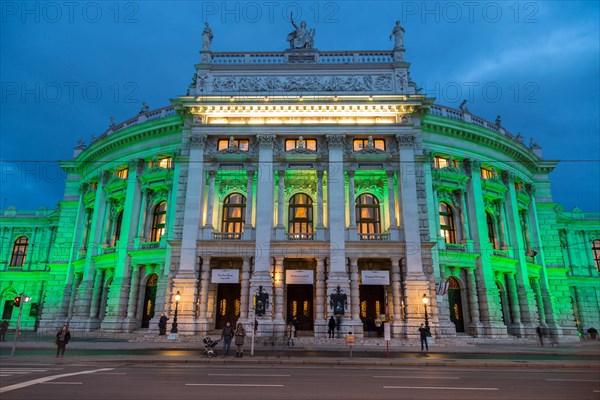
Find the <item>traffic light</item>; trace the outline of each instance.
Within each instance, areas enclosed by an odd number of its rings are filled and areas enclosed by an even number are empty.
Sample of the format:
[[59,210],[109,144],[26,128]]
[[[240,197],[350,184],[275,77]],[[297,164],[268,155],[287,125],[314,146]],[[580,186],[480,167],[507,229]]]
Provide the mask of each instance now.
[[14,298],[14,306],[16,307],[20,307],[21,297],[22,296],[18,296]]

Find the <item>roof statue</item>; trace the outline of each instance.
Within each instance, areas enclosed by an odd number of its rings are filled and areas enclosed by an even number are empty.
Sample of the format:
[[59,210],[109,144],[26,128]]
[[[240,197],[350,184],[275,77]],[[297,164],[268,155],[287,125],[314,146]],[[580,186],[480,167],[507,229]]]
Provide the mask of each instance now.
[[205,22],[205,26],[203,31],[202,34],[202,51],[210,51],[210,49],[211,43],[214,37],[212,30],[209,25],[208,22]]
[[467,107],[467,100],[465,99],[460,105],[459,107],[461,111],[468,113],[469,111]]
[[404,49],[404,34],[405,30],[400,25],[400,21],[398,20],[392,31],[389,38],[392,39],[392,35],[394,38],[394,50]]
[[290,49],[312,49],[314,44],[315,28],[307,30],[306,25],[306,21],[302,21],[299,26],[295,23],[293,19],[292,14],[290,14],[290,21],[296,30],[291,32],[287,36],[287,40],[290,44]]

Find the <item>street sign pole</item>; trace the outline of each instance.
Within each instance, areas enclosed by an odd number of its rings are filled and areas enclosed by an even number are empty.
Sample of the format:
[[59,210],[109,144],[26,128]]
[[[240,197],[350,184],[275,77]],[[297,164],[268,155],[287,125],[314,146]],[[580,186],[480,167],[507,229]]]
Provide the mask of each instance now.
[[24,307],[24,296],[22,292],[19,297],[19,312],[18,317],[14,338],[13,345],[11,353],[11,357],[13,357],[15,353],[16,348],[17,340],[19,336],[20,324],[21,323],[22,311]]

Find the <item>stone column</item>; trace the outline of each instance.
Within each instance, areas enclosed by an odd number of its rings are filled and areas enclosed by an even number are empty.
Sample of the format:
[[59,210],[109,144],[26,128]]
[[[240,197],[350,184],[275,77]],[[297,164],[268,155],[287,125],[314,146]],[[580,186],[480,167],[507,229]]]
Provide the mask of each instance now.
[[350,224],[349,229],[354,232],[357,228],[356,223],[356,205],[355,184],[354,177],[356,172],[352,170],[348,170],[347,172],[349,184],[349,195],[348,202],[349,210]]
[[522,331],[521,318],[521,314],[519,306],[516,278],[515,274],[507,274],[508,291],[508,295],[510,300],[510,307],[512,323],[513,333],[518,336],[525,333]]
[[507,336],[506,326],[502,321],[502,311],[500,307],[500,294],[495,282],[495,278],[491,263],[492,250],[489,243],[483,194],[480,171],[481,166],[480,162],[473,160],[466,160],[465,166],[470,179],[467,185],[467,195],[469,215],[469,220],[473,225],[471,229],[474,242],[474,252],[479,255],[476,259],[476,278],[477,296],[479,303],[480,319],[483,325],[483,334],[491,336]]
[[277,214],[276,236],[276,240],[285,240],[286,236],[285,227],[284,214],[285,196],[285,170],[278,170],[278,191]]
[[396,210],[395,201],[394,175],[394,171],[389,170],[387,171],[388,185],[389,211],[390,215],[390,228],[394,230],[397,226]]
[[246,207],[245,224],[244,231],[251,230],[253,226],[252,224],[253,202],[253,189],[254,171],[248,169],[247,174],[247,186]]
[[208,299],[210,280],[210,257],[203,257],[201,269],[200,274],[200,292],[198,295],[200,304],[198,310],[198,320],[203,323],[208,327],[207,313],[208,305]]
[[471,241],[471,236],[469,227],[469,223],[467,206],[465,194],[465,190],[460,190],[460,217],[464,238],[462,238],[466,241]]
[[[356,258],[350,258],[350,274],[351,296],[351,317],[354,324],[356,326],[361,323],[360,316],[360,297],[358,279],[358,267]],[[362,333],[362,329],[358,332],[354,332],[360,335]]]
[[[209,174],[209,186],[207,200],[207,210],[206,219],[204,227],[205,230],[210,232],[214,229],[212,224],[213,220],[214,202],[214,192],[216,171],[210,169]],[[205,239],[207,238],[205,235]]]
[[249,293],[250,261],[250,257],[244,257],[243,260],[241,275],[241,286],[240,303],[241,301],[240,318],[242,320],[248,320],[249,316]]
[[316,270],[316,298],[315,317],[316,321],[326,321],[327,317],[325,310],[325,304],[326,300],[325,295],[325,279],[324,262],[324,258],[322,257],[317,259]]
[[316,225],[316,240],[325,240],[324,223],[324,215],[323,210],[324,210],[323,187],[323,177],[324,171],[320,166],[317,170],[317,207],[316,218],[317,218]]
[[274,318],[274,323],[279,324],[284,324],[284,268],[283,264],[284,258],[282,257],[275,257],[274,276],[274,305],[275,309]]
[[[522,232],[514,179],[514,174],[508,172],[503,175],[503,179],[508,189],[505,195],[505,200],[507,216],[506,221],[511,240],[509,244],[513,249],[513,257],[518,260],[516,267],[516,273],[508,282],[515,285],[514,297],[516,296],[515,303],[511,304],[514,308],[518,308],[518,322],[519,326],[514,326],[520,331],[516,334],[525,334],[527,331],[534,332],[535,323],[532,319],[531,310],[535,300],[535,296],[530,286],[530,282],[528,273],[526,249],[527,246],[524,238]],[[517,325],[517,320],[513,319],[513,323]]]
[[98,310],[101,291],[103,284],[104,270],[99,269],[95,271],[92,295],[89,313],[89,317],[93,319],[98,318]]
[[140,271],[139,266],[133,266],[132,271],[130,291],[129,295],[129,299],[127,307],[127,319],[131,320],[135,320],[136,312],[138,301],[138,296],[140,284],[139,279],[140,281]]
[[466,279],[467,277],[468,294],[468,298],[470,319],[468,327],[470,332],[473,336],[480,336],[482,332],[482,325],[480,320],[479,305],[477,296],[476,277],[476,273],[475,269],[465,269]]
[[391,259],[391,280],[393,304],[393,312],[392,331],[393,337],[397,338],[401,338],[402,321],[403,323],[402,312],[402,307],[401,284],[400,280],[401,276],[401,268],[399,259]]

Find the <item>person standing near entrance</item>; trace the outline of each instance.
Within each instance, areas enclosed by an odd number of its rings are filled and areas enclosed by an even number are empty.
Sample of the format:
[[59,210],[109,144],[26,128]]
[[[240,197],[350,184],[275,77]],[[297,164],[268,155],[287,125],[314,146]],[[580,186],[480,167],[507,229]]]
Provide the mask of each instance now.
[[223,357],[229,356],[228,355],[228,354],[231,344],[232,339],[234,335],[233,329],[231,327],[231,323],[227,322],[225,327],[222,332],[221,339],[223,342]]
[[56,358],[63,357],[66,349],[66,346],[70,340],[71,336],[66,324],[56,333],[56,339],[57,351]]
[[425,348],[427,352],[428,351],[428,347],[427,338],[429,333],[429,329],[427,326],[426,328],[424,324],[421,324],[420,328],[418,329],[420,336],[421,347],[421,351],[425,350],[423,349]]
[[243,356],[243,350],[244,342],[246,334],[245,330],[242,324],[238,322],[235,332],[235,343],[237,350],[236,358],[237,357],[242,358]]
[[334,338],[335,333],[336,323],[335,318],[332,316],[331,316],[328,323],[328,337],[330,338]]
[[168,318],[164,313],[162,313],[158,323],[159,329],[159,335],[166,335],[166,330]]
[[381,331],[382,325],[382,323],[380,318],[378,317],[380,316],[376,316],[374,319],[374,323],[376,332],[377,338],[380,338],[381,337],[382,329]]
[[295,329],[294,324],[291,322],[290,322],[287,327],[287,337],[288,335],[287,347],[294,347],[294,343]]
[[300,327],[300,324],[298,319],[297,316],[294,316],[292,320],[292,324],[294,325],[294,336],[297,337],[297,333]]

